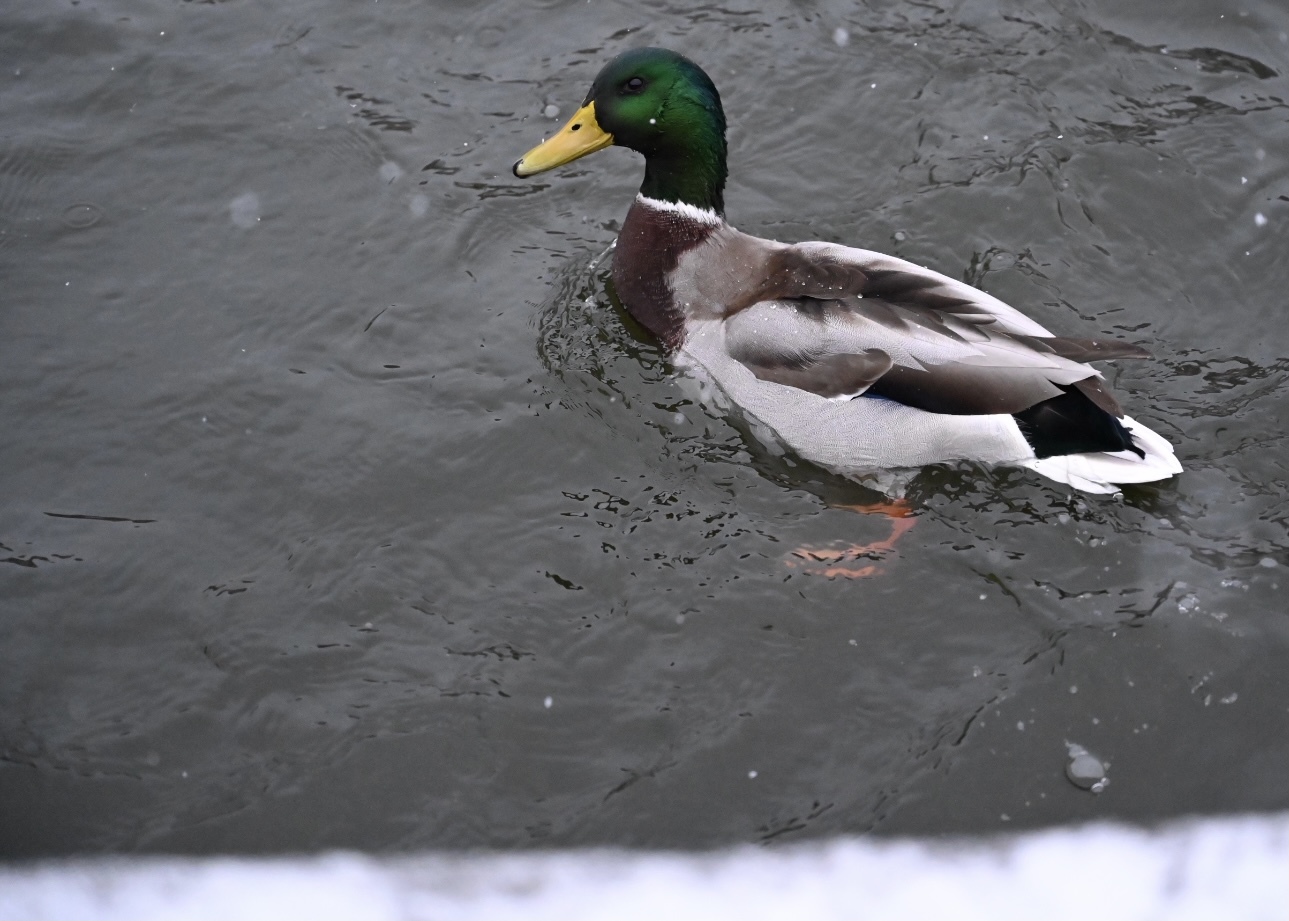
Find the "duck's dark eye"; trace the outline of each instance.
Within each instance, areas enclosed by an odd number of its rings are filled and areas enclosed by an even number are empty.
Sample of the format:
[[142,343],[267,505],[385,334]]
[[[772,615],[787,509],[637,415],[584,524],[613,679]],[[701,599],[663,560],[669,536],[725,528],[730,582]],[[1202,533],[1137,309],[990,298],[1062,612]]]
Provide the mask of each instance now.
[[629,79],[623,86],[624,92],[635,94],[641,92],[645,86],[645,82],[643,78],[637,76]]

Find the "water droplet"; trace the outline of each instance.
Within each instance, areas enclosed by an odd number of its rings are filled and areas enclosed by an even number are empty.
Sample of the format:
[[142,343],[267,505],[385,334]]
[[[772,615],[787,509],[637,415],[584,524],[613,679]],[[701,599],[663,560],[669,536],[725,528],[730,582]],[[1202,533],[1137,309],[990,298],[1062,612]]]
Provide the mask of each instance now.
[[428,211],[430,202],[428,196],[419,193],[412,196],[409,202],[409,209],[413,216],[417,218],[423,217]]
[[834,30],[832,38],[835,44],[840,47],[845,47],[849,42],[849,31],[843,27],[839,27]]
[[1254,221],[1256,226],[1261,227],[1266,225],[1268,220],[1265,215],[1259,212],[1255,214]]
[[1079,788],[1095,793],[1100,793],[1108,783],[1106,775],[1107,766],[1080,745],[1066,741],[1067,751],[1070,759],[1066,766],[1065,772],[1068,780]]
[[1278,563],[1273,557],[1263,557],[1259,562],[1259,566],[1263,568],[1277,568]]
[[378,173],[382,181],[388,184],[393,182],[400,178],[404,172],[402,168],[396,163],[392,161],[384,161],[379,168]]
[[754,779],[758,776],[758,772],[755,770],[749,770],[748,775],[749,779]]
[[103,211],[98,205],[88,202],[71,204],[63,211],[62,220],[65,225],[74,229],[86,229],[93,226],[99,222],[103,215]]
[[546,709],[550,709],[553,705],[553,699],[550,695],[544,698],[543,704]]
[[897,242],[903,242],[908,239],[908,234],[904,231],[896,231],[893,235],[893,239]]
[[261,219],[259,198],[254,192],[247,192],[234,199],[229,205],[230,218],[233,224],[242,229],[249,229],[254,227]]
[[543,110],[543,115],[549,119],[554,119],[558,117],[560,110],[558,106],[552,103],[545,106]]

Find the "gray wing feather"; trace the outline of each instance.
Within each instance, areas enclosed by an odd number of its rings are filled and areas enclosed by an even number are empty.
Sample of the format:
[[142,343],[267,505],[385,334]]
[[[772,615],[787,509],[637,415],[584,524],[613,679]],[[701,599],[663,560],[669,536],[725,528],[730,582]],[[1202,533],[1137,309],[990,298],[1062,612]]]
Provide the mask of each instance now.
[[958,414],[1015,413],[1060,394],[1062,386],[1076,386],[1104,409],[1122,414],[1112,395],[1101,385],[1099,372],[1083,362],[1103,359],[1148,357],[1146,352],[1133,344],[1111,340],[1057,337],[1011,307],[974,288],[894,257],[825,243],[810,243],[784,247],[773,254],[763,298],[725,319],[728,352],[760,379],[791,386],[833,399],[859,395],[879,381],[882,394],[929,411]]

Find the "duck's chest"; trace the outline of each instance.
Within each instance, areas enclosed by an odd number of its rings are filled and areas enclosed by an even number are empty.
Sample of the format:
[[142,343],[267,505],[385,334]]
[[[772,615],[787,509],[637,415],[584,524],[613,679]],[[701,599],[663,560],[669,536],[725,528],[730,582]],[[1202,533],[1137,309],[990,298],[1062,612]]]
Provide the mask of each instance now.
[[672,352],[684,343],[686,318],[697,308],[695,266],[703,264],[701,253],[717,246],[724,223],[714,214],[687,207],[652,201],[641,197],[630,208],[618,238],[613,259],[613,283],[618,297],[634,318],[648,329]]

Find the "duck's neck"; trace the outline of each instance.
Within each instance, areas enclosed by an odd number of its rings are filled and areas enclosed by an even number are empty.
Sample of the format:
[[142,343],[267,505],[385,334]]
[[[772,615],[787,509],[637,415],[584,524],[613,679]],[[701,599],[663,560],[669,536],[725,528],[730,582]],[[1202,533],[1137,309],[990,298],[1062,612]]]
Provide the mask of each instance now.
[[668,201],[712,211],[720,215],[724,215],[724,183],[726,179],[726,163],[724,159],[724,140],[718,152],[696,152],[688,151],[674,155],[667,153],[655,153],[645,160],[645,182],[641,183],[641,195],[660,201]]
[[723,192],[727,177],[726,148],[723,125],[699,123],[685,134],[683,143],[659,146],[646,152],[645,176],[640,191],[644,196],[660,201],[686,204],[724,215]]

